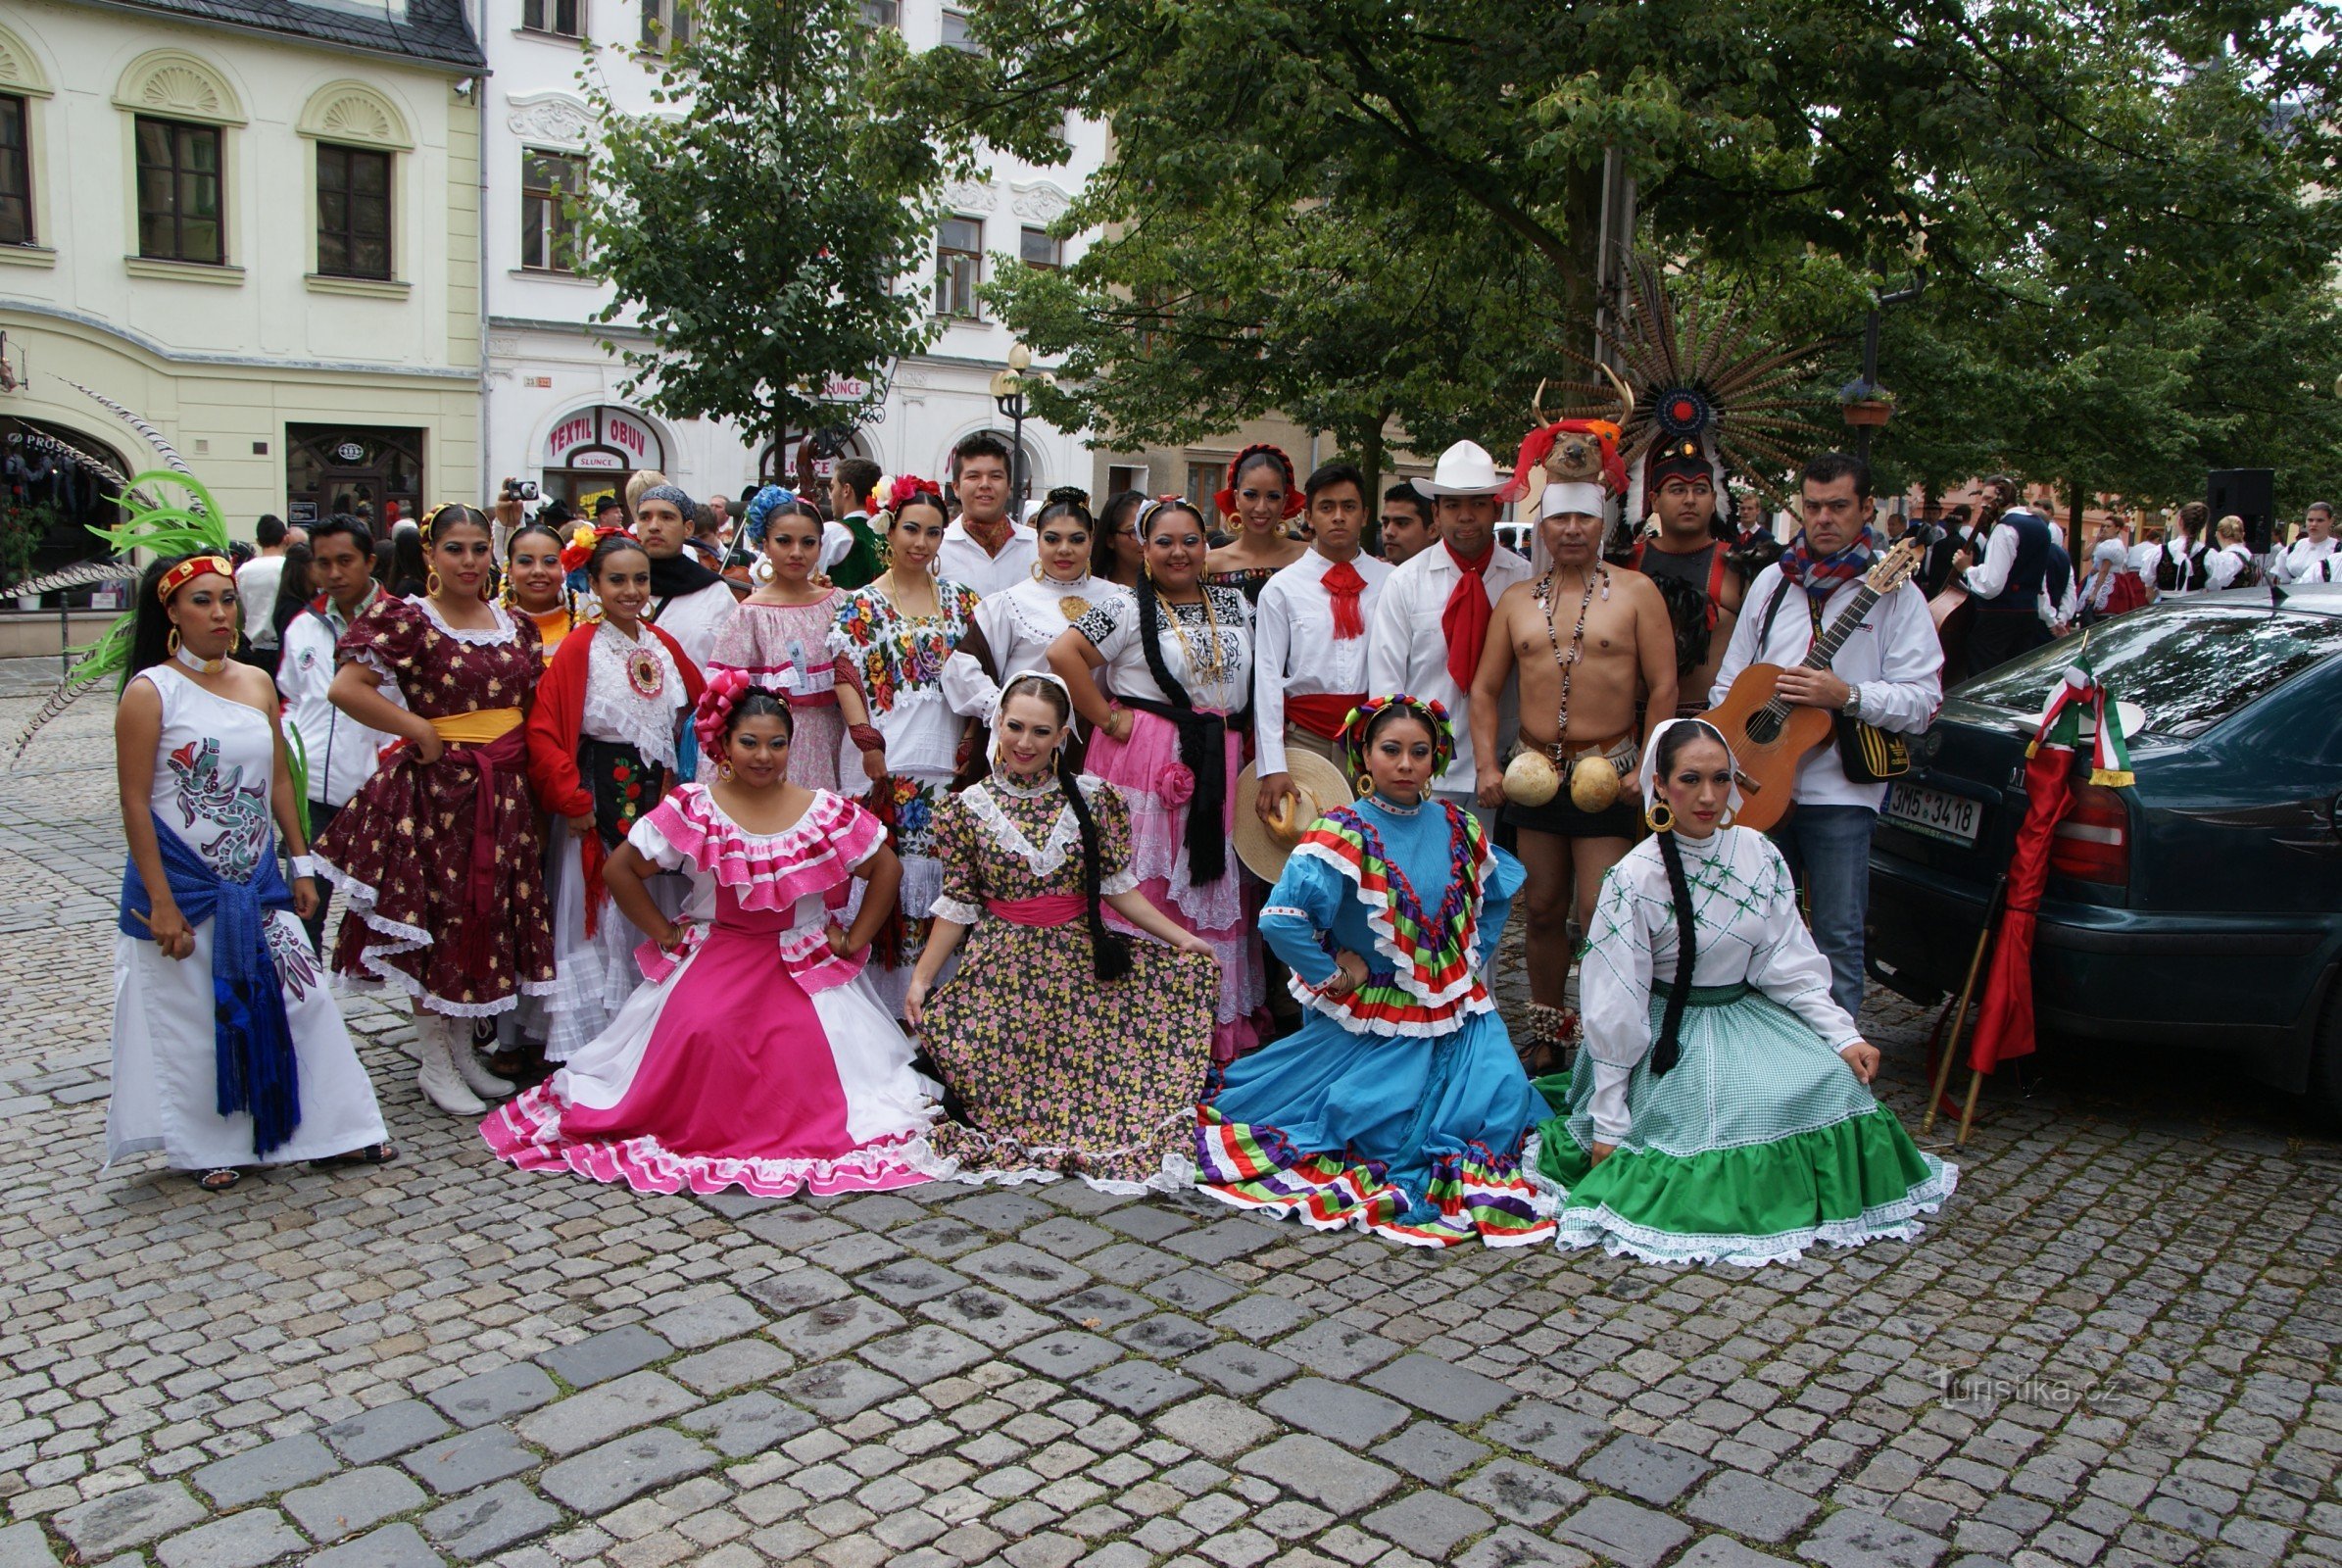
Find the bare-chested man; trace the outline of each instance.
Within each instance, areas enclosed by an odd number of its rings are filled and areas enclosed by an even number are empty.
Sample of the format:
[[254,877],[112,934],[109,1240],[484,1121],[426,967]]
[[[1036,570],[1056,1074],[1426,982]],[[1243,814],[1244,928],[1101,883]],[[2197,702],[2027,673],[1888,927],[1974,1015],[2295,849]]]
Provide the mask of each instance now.
[[[1673,631],[1665,603],[1647,577],[1602,565],[1597,557],[1603,526],[1597,486],[1556,484],[1545,492],[1544,507],[1568,507],[1542,518],[1539,538],[1553,565],[1543,577],[1508,587],[1497,603],[1471,693],[1470,712],[1480,801],[1515,826],[1527,879],[1522,898],[1532,1003],[1531,1029],[1520,1051],[1531,1073],[1560,1068],[1580,1034],[1578,1019],[1565,1006],[1571,953],[1567,927],[1574,908],[1581,925],[1590,916],[1603,874],[1624,856],[1636,832],[1639,797],[1635,776],[1644,732],[1637,706],[1655,721],[1676,712],[1678,682]],[[1605,809],[1589,813],[1575,806],[1566,783],[1550,803],[1533,808],[1503,801],[1503,760],[1515,737],[1499,735],[1499,698],[1518,668],[1521,747],[1542,750],[1561,765],[1590,754],[1610,760],[1622,782],[1617,800]]]
[[1675,629],[1681,717],[1699,711],[1729,644],[1746,586],[1731,560],[1731,543],[1721,535],[1734,530],[1717,528],[1717,495],[1712,465],[1695,443],[1657,443],[1646,465],[1645,485],[1658,524],[1657,536],[1638,543],[1632,564],[1654,582],[1661,582]]

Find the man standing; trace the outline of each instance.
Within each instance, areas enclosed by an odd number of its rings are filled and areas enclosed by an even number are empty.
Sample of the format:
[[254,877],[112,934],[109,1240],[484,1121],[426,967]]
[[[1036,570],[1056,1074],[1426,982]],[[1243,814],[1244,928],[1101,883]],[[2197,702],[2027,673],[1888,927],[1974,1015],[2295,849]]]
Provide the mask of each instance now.
[[1391,486],[1385,492],[1379,522],[1379,540],[1384,561],[1395,568],[1430,546],[1438,537],[1431,507],[1409,482],[1402,481]]
[[2342,581],[2342,561],[2337,561],[2333,510],[2329,502],[2312,502],[2305,512],[2303,536],[2272,560],[2272,580],[2282,583]]
[[674,638],[695,664],[705,667],[719,629],[734,613],[738,601],[732,586],[685,548],[696,508],[688,494],[675,484],[660,482],[642,491],[637,501],[637,534],[650,561],[652,600],[643,616]]
[[1966,645],[1967,675],[1973,676],[1996,667],[2051,640],[2051,627],[2044,611],[2052,570],[2053,532],[2047,519],[2020,502],[2017,484],[2007,475],[1993,475],[1985,481],[1987,500],[1981,531],[1984,553],[1979,561],[1965,554],[1957,560],[1963,584],[1974,600],[1975,614]]
[[1005,442],[990,431],[977,431],[957,443],[952,456],[952,480],[961,513],[946,529],[935,566],[938,578],[967,586],[982,598],[1031,577],[1038,561],[1038,546],[1034,530],[1008,517],[1011,482],[1010,452]]
[[[1653,581],[1631,570],[1615,570],[1598,559],[1608,501],[1602,484],[1564,481],[1543,488],[1537,539],[1551,564],[1542,576],[1507,587],[1495,605],[1487,649],[1472,685],[1470,717],[1477,799],[1517,831],[1517,853],[1527,873],[1522,896],[1531,998],[1530,1029],[1518,1049],[1533,1076],[1565,1066],[1582,1031],[1564,1003],[1572,955],[1568,927],[1573,914],[1583,928],[1590,917],[1604,873],[1625,855],[1640,829],[1637,773],[1644,726],[1636,721],[1639,698],[1652,721],[1678,711],[1677,639],[1667,605]],[[1540,806],[1506,801],[1503,760],[1513,737],[1504,727],[1503,691],[1518,668],[1518,745],[1548,757],[1562,779],[1558,794]],[[1587,811],[1571,797],[1572,772],[1582,766],[1610,769],[1620,785],[1610,804]]]
[[[1462,722],[1491,623],[1493,603],[1508,587],[1533,575],[1528,562],[1495,544],[1502,484],[1489,454],[1476,443],[1463,440],[1440,455],[1432,479],[1413,481],[1418,493],[1431,499],[1438,540],[1393,570],[1384,585],[1369,621],[1366,691],[1375,696],[1402,694],[1442,704],[1456,724],[1456,756],[1432,788],[1439,798],[1476,812],[1485,828],[1493,829],[1494,811],[1478,805],[1478,778],[1469,724]],[[1514,710],[1509,693],[1503,703],[1506,722]]]
[[1732,567],[1730,545],[1718,523],[1713,465],[1696,443],[1681,440],[1657,442],[1645,464],[1645,490],[1658,523],[1656,535],[1637,541],[1627,564],[1661,587],[1674,630],[1679,717],[1699,711],[1733,629],[1743,598],[1744,580]]
[[255,532],[256,557],[236,569],[235,580],[243,639],[262,666],[273,672],[277,662],[278,640],[272,617],[289,545],[307,537],[272,514],[264,514],[257,520]]
[[851,591],[866,585],[884,567],[879,539],[869,523],[868,501],[882,477],[877,464],[866,459],[849,458],[839,462],[829,487],[831,521],[825,523],[818,567],[839,588]]
[[730,499],[719,491],[712,494],[705,505],[713,515],[714,524],[709,536],[720,541],[728,537],[732,526],[729,513]]
[[1259,783],[1255,808],[1264,820],[1271,816],[1280,798],[1293,790],[1286,760],[1289,747],[1302,747],[1340,765],[1337,741],[1348,712],[1367,698],[1367,620],[1393,566],[1360,553],[1366,507],[1363,473],[1351,463],[1335,462],[1320,466],[1303,484],[1312,531],[1312,550],[1273,574],[1262,589],[1254,619],[1253,695]]
[[[1710,695],[1712,704],[1722,704],[1735,678],[1753,662],[1782,667],[1778,693],[1782,702],[1842,714],[1881,730],[1915,735],[1929,725],[1941,701],[1942,652],[1922,591],[1909,581],[1878,600],[1824,670],[1801,667],[1815,640],[1852,603],[1873,561],[1869,467],[1846,453],[1827,453],[1806,464],[1800,484],[1804,530],[1785,558],[1757,576]],[[1793,810],[1773,832],[1805,892],[1815,943],[1831,966],[1831,997],[1853,1016],[1862,1005],[1870,840],[1888,786],[1849,780],[1834,742],[1825,742],[1803,758],[1792,791]],[[2039,626],[2030,598],[2024,607],[2034,628]]]
[[[395,738],[359,723],[326,700],[337,667],[335,647],[353,620],[370,607],[382,592],[372,576],[373,543],[365,524],[350,514],[337,513],[313,526],[311,572],[318,596],[286,625],[276,685],[287,703],[282,723],[306,760],[311,838],[320,835],[352,795],[370,778],[379,749]],[[313,945],[320,950],[332,888],[322,884],[317,908],[305,924]]]

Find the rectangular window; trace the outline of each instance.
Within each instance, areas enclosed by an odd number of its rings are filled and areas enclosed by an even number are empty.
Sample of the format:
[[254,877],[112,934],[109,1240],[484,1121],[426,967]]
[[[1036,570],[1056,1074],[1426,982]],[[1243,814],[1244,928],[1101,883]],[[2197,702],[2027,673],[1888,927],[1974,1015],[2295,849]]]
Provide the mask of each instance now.
[[1206,519],[1216,516],[1212,499],[1222,485],[1225,478],[1226,460],[1191,461],[1187,465],[1186,497]]
[[663,55],[689,43],[694,33],[694,20],[690,0],[643,0],[641,47],[645,52]]
[[938,316],[979,318],[977,287],[981,277],[983,224],[979,220],[952,217],[942,221],[937,246],[935,311]]
[[20,95],[0,94],[0,244],[30,245],[36,242],[33,220],[28,146],[27,99]]
[[523,0],[523,29],[571,37],[581,35],[581,0]]
[[1020,244],[1020,257],[1025,266],[1053,270],[1061,268],[1061,254],[1059,242],[1045,229],[1027,226],[1021,229]]
[[983,54],[982,47],[972,36],[969,19],[965,14],[948,9],[941,12],[941,44],[972,54]]
[[392,277],[391,210],[391,155],[387,152],[346,147],[320,142],[317,146],[317,270],[318,275],[388,280]]
[[1108,471],[1107,497],[1130,491],[1146,494],[1149,469],[1145,466],[1110,466]]
[[222,227],[221,133],[219,128],[137,116],[135,122],[139,255],[144,258],[220,265],[225,262]]
[[584,195],[586,161],[583,156],[531,149],[523,153],[521,268],[532,271],[576,272],[578,257],[570,203]]
[[889,28],[900,30],[901,21],[901,9],[900,0],[861,0],[860,13],[864,24],[872,28]]

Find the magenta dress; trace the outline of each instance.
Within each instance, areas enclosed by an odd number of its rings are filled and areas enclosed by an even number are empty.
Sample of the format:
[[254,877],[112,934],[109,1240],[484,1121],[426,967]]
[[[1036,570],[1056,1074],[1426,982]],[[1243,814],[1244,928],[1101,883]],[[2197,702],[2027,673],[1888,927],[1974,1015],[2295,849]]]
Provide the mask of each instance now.
[[837,658],[827,646],[841,597],[834,590],[806,606],[779,606],[744,601],[719,630],[707,665],[708,673],[727,667],[742,670],[756,687],[785,696],[791,707],[793,725],[788,775],[791,781],[812,789],[840,790],[842,766],[852,765],[853,794],[866,787],[859,770],[859,754],[842,762],[846,727],[835,693]]
[[497,1155],[527,1171],[561,1169],[648,1192],[714,1193],[734,1184],[762,1197],[880,1190],[926,1181],[938,1167],[926,1134],[939,1113],[912,1068],[912,1047],[871,991],[861,953],[841,958],[830,950],[826,931],[844,909],[853,870],[885,843],[886,829],[864,808],[829,791],[817,792],[802,819],[777,835],[752,835],[731,821],[702,785],[684,784],[637,822],[627,841],[657,866],[687,873],[693,886],[683,913],[691,936],[679,957],[646,943],[635,955],[647,979],[605,1031],[552,1076],[486,1119],[481,1134]]

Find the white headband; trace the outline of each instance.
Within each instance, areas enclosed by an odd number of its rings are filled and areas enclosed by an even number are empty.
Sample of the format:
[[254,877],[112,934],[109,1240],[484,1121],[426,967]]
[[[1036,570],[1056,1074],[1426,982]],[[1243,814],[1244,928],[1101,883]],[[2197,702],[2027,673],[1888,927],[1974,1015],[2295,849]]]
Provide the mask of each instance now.
[[[1643,753],[1640,780],[1646,813],[1657,801],[1658,757],[1662,738],[1670,728],[1680,724],[1695,725],[1729,750],[1729,745],[1714,725],[1701,718],[1670,718],[1653,727]],[[1728,809],[1736,815],[1741,807],[1742,799],[1736,783],[1737,771],[1735,764],[1735,780],[1729,791]]]
[[1541,515],[1548,517],[1567,513],[1578,513],[1599,519],[1606,516],[1608,494],[1601,485],[1589,482],[1554,482],[1547,486],[1542,497]]
[[988,715],[988,723],[995,733],[997,747],[1002,712],[1010,688],[1023,681],[1036,680],[1052,685],[1065,696],[1069,716],[1072,711],[1072,700],[1070,690],[1064,680],[1049,671],[1037,669],[1010,676],[998,688]]

